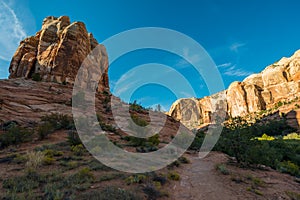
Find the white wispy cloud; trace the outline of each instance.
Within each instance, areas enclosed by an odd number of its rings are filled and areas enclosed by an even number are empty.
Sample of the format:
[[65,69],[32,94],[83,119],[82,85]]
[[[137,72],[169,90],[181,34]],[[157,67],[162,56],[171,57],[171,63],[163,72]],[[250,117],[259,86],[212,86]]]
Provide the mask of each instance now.
[[13,8],[3,1],[0,1],[0,25],[1,23],[0,30],[0,59],[7,61],[11,61],[10,60],[20,41],[25,38],[27,34],[22,25]]
[[224,68],[229,67],[233,64],[231,62],[225,63],[224,63],[216,66],[219,68],[223,68],[226,67]]
[[233,43],[231,46],[230,44],[230,49],[231,51],[238,52],[239,48],[243,47],[247,44],[246,43],[242,43],[236,42],[237,43]]
[[233,64],[229,62],[230,63],[225,63],[218,65],[218,67],[224,75],[236,77],[243,77],[248,76],[254,73],[252,71],[248,71],[241,68],[238,68],[236,64]]

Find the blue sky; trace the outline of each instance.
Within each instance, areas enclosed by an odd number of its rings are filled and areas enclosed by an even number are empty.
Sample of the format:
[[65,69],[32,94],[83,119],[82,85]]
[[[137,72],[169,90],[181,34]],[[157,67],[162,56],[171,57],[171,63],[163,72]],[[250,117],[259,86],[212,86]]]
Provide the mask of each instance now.
[[[248,1],[212,0],[198,0],[183,1],[179,0],[123,1],[107,1],[98,0],[72,1],[68,0],[62,1],[54,0],[50,2],[33,0],[0,0],[0,78],[8,77],[8,65],[20,39],[33,34],[40,29],[42,21],[45,17],[51,15],[55,16],[68,15],[72,21],[82,21],[86,24],[88,31],[93,33],[96,39],[100,42],[120,32],[130,29],[142,27],[162,27],[172,29],[183,33],[194,39],[202,45],[217,65],[226,87],[233,81],[240,81],[250,74],[261,71],[268,65],[285,56],[289,56],[300,48],[300,38],[299,14],[300,2],[296,0],[261,1],[255,0]],[[167,52],[149,49],[142,51],[136,51],[122,57],[111,65],[109,70],[110,82],[113,91],[114,84],[129,70],[138,65],[154,62],[165,64],[179,71],[189,80],[198,98],[210,94],[202,78],[196,73],[194,69],[180,58]],[[166,110],[177,97],[167,88],[152,84],[138,88],[131,98],[147,107],[160,103]],[[181,90],[179,97],[189,97],[192,95]],[[188,56],[197,58],[197,54]],[[131,79],[143,77],[139,75]]]

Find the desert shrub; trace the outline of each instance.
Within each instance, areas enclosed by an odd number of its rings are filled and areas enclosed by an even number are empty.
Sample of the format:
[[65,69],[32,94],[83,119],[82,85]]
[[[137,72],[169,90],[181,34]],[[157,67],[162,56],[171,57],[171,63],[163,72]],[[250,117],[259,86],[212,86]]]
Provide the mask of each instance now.
[[145,108],[140,105],[135,101],[132,103],[130,103],[129,109],[132,111],[139,112],[143,112],[141,111],[147,110]]
[[126,178],[125,181],[128,185],[135,183],[141,183],[145,181],[147,177],[145,175],[139,174],[137,175],[133,175]]
[[107,173],[109,174],[105,174],[101,176],[101,177],[97,180],[101,182],[102,181],[107,181],[117,179],[123,178],[124,176],[123,174],[117,173]]
[[45,157],[44,153],[39,151],[30,151],[32,152],[27,152],[27,156],[28,160],[26,163],[26,165],[27,169],[28,169],[32,170],[31,169],[35,170],[42,165],[43,160]]
[[181,163],[186,164],[190,163],[190,160],[187,158],[183,156],[182,155],[179,159],[178,157],[178,161]]
[[76,130],[70,130],[69,129],[68,134],[67,140],[69,144],[73,146],[77,145],[82,144],[82,142]]
[[286,136],[283,136],[283,139],[286,140],[300,140],[300,134],[294,133],[289,133],[291,134],[287,134]]
[[147,195],[147,199],[150,200],[155,200],[159,198],[160,196],[161,198],[161,193],[157,187],[153,184],[148,183],[143,189],[144,193]]
[[54,158],[49,156],[45,156],[42,161],[43,164],[46,165],[52,165],[55,161],[55,159]]
[[63,155],[63,152],[62,151],[58,151],[53,149],[46,149],[42,152],[46,155],[44,156],[54,157],[58,157]]
[[180,175],[176,172],[174,171],[170,171],[172,172],[169,172],[167,176],[168,178],[168,179],[176,181],[179,181],[180,179]]
[[284,118],[281,120],[273,120],[261,125],[260,124],[256,124],[249,127],[248,126],[248,131],[254,136],[260,136],[264,134],[265,133],[269,136],[274,136],[283,135],[287,133],[290,133],[295,131],[295,129],[289,126]]
[[73,119],[67,115],[62,114],[58,113],[52,113],[52,114],[44,116],[41,119],[42,122],[47,122],[51,124],[55,131],[56,130],[64,129],[69,130],[73,130],[75,129]]
[[179,167],[180,166],[180,162],[177,160],[175,160],[175,161],[168,165],[167,168],[169,169],[173,169],[175,167]]
[[13,177],[8,179],[6,179],[2,182],[2,186],[4,189],[8,189],[10,191],[14,191],[18,193],[27,192],[27,193],[39,187],[40,185],[41,180],[42,182],[43,177],[38,174],[34,171],[29,172],[31,173],[26,173],[25,175]]
[[147,126],[149,123],[144,119],[135,114],[132,114],[131,117],[132,121],[137,125],[143,127]]
[[37,130],[38,138],[41,140],[45,139],[48,135],[54,132],[54,128],[52,124],[50,122],[46,122],[41,124],[37,127]]
[[159,136],[160,135],[156,134],[148,138],[142,138],[131,136],[125,136],[124,139],[130,142],[131,147],[132,146],[139,147],[137,146],[153,147],[157,146],[160,143]]
[[300,193],[289,191],[287,191],[285,192],[288,197],[292,200],[299,200],[300,198]]
[[156,134],[152,136],[148,139],[148,141],[151,145],[155,146],[159,145],[160,141],[159,138],[159,134]]
[[33,73],[32,76],[32,80],[35,81],[39,82],[42,81],[42,78],[40,74],[38,73]]
[[265,141],[261,141],[254,145],[245,152],[245,159],[244,161],[250,164],[260,164],[269,166],[273,168],[275,168],[277,163],[281,160],[283,156],[277,150],[271,146],[270,146],[269,142]]
[[86,153],[86,150],[82,144],[77,144],[79,145],[75,145],[71,147],[72,152],[77,156],[81,156],[84,155],[85,151]]
[[228,175],[231,173],[229,171],[224,164],[218,164],[216,167],[217,170],[219,171],[224,175]]
[[70,176],[70,179],[74,179],[71,181],[78,184],[79,183],[90,182],[94,180],[94,176],[90,169],[87,167],[81,169],[75,174]]
[[288,173],[294,176],[300,176],[300,173],[299,166],[295,164],[290,161],[286,161],[279,163],[277,167],[278,170],[284,173]]
[[161,175],[155,175],[152,180],[156,182],[160,182],[162,186],[163,185],[167,182],[167,181],[166,177]]
[[29,141],[33,138],[32,137],[33,132],[29,130],[16,125],[13,125],[9,128],[8,128],[7,132],[4,133],[0,135],[0,148],[2,148],[6,147],[10,145],[14,145]]
[[27,161],[27,156],[26,155],[16,154],[14,158],[13,159],[13,163],[20,164],[28,162]]
[[91,160],[88,164],[88,167],[92,170],[96,171],[99,170],[104,171],[108,171],[112,169],[108,167],[97,160],[95,159]]
[[197,131],[196,135],[192,143],[189,148],[191,150],[200,150],[201,147],[205,136],[205,133],[201,131]]

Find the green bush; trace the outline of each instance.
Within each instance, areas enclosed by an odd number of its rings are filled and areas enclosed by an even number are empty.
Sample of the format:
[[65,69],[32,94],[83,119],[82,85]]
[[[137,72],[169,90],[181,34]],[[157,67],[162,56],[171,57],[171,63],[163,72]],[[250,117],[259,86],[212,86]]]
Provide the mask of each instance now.
[[14,145],[30,141],[32,138],[33,132],[29,130],[16,125],[13,125],[5,132],[0,135],[0,148],[2,148],[6,147],[10,145]]
[[86,153],[86,150],[82,144],[77,144],[79,145],[75,145],[71,147],[72,152],[77,156],[81,156],[84,155],[85,151]]
[[58,113],[52,113],[52,114],[44,116],[41,118],[41,122],[43,122],[50,123],[54,129],[55,130],[65,129],[68,130],[74,130],[75,128],[74,123],[72,118],[67,115],[62,114]]
[[149,123],[144,119],[135,114],[133,114],[132,113],[131,118],[135,124],[141,127],[144,127],[148,125]]
[[196,151],[200,150],[201,147],[205,136],[205,133],[201,131],[197,131],[196,135],[193,142],[192,143],[189,148],[191,150],[196,150]]
[[279,163],[277,167],[278,170],[284,173],[288,173],[294,176],[300,176],[299,166],[295,164],[290,161],[285,161],[280,163]]
[[140,112],[147,110],[146,109],[140,105],[135,101],[132,103],[131,102],[129,108],[131,111]]
[[54,132],[54,128],[52,124],[49,122],[43,122],[45,123],[41,124],[37,127],[37,131],[38,137],[41,141],[42,140],[46,138],[47,138],[48,135]]
[[55,161],[55,159],[54,158],[49,156],[45,156],[43,159],[43,161],[42,161],[44,165],[52,165]]
[[[129,141],[131,146],[140,147],[155,147],[160,143],[159,136],[160,135],[156,134],[148,138],[142,138],[131,136],[125,136],[124,139],[128,141]],[[158,149],[153,149],[156,150]]]

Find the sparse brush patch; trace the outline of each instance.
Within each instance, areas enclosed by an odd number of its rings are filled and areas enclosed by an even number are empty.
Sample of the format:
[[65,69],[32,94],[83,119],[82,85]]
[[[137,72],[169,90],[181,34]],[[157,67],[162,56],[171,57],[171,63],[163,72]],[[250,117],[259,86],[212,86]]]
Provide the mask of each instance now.
[[285,192],[288,197],[292,200],[299,200],[300,198],[300,193],[289,191],[287,191]]
[[13,159],[13,163],[20,164],[26,163],[27,159],[27,156],[26,155],[16,154],[14,158]]
[[109,174],[105,174],[101,176],[101,177],[97,180],[101,182],[102,181],[108,181],[116,179],[119,179],[124,177],[124,174],[118,173],[107,173]]
[[168,165],[167,168],[169,169],[173,169],[175,167],[179,167],[180,166],[180,162],[177,160],[175,160],[175,161]]
[[35,170],[39,168],[42,164],[45,157],[44,153],[39,151],[29,151],[31,152],[27,152],[27,156],[28,160],[26,163],[26,168],[29,170]]
[[286,161],[279,163],[277,167],[277,170],[281,172],[290,174],[294,176],[300,176],[300,173],[299,166],[294,163],[290,161]]
[[216,169],[224,175],[228,175],[231,173],[229,171],[224,164],[218,164],[216,167]]
[[55,159],[54,158],[49,156],[45,156],[43,159],[42,163],[45,165],[52,165],[55,161]]
[[261,179],[259,177],[255,177],[251,175],[247,175],[246,179],[252,181],[250,182],[253,188],[262,187],[265,185],[265,182]]
[[51,149],[46,149],[42,152],[46,155],[44,156],[54,157],[58,157],[63,155],[63,152],[61,151],[59,151]]
[[167,181],[166,177],[162,175],[155,175],[152,180],[155,182],[160,182],[162,186],[163,185],[167,182]]
[[252,187],[248,187],[247,190],[248,191],[252,192],[258,195],[263,196],[263,193],[259,190]]
[[146,176],[142,174],[137,174],[139,175],[133,175],[126,178],[125,181],[128,185],[136,183],[141,183],[145,181],[147,177]]
[[55,131],[56,130],[64,129],[69,130],[74,130],[75,128],[73,119],[67,115],[62,114],[58,113],[52,113],[52,114],[44,116],[41,118],[41,122],[47,122],[51,124]]
[[115,199],[126,200],[139,200],[143,198],[141,197],[134,192],[126,190],[121,188],[109,186],[104,189],[100,191],[91,191],[80,194],[76,199],[81,200],[79,199],[98,200],[111,200]]
[[179,159],[178,157],[178,161],[181,163],[186,164],[190,163],[190,160],[187,158],[183,156],[182,155]]
[[41,124],[37,127],[37,130],[38,138],[41,140],[45,139],[49,134],[53,133],[55,129],[54,129],[53,125],[49,122],[45,122]]
[[94,159],[92,160],[87,164],[90,169],[94,171],[100,170],[103,171],[109,171],[112,169],[108,167],[97,160],[95,159]]
[[170,172],[169,172],[167,176],[169,180],[179,181],[180,180],[180,176],[177,172],[173,171],[172,171]]
[[17,176],[12,178],[6,179],[2,182],[2,187],[10,191],[13,191],[18,193],[27,192],[25,193],[32,192],[32,190],[37,188],[40,186],[40,182],[43,181],[43,177],[40,175],[35,171],[29,171],[31,172],[27,172],[25,175],[21,176]]
[[147,199],[150,200],[155,200],[159,198],[160,196],[161,198],[161,192],[156,187],[154,184],[148,183],[143,189],[144,193],[147,195]]
[[82,144],[77,144],[79,145],[75,145],[71,147],[72,152],[77,156],[81,156],[84,155],[85,151],[86,153],[86,150]]
[[147,110],[146,109],[140,105],[135,101],[132,103],[131,102],[129,108],[131,111],[140,112]]
[[144,119],[135,114],[132,114],[131,117],[132,121],[137,125],[141,127],[144,127],[148,125],[149,123]]
[[237,175],[231,175],[231,180],[234,182],[239,184],[244,182],[243,178],[241,176]]

